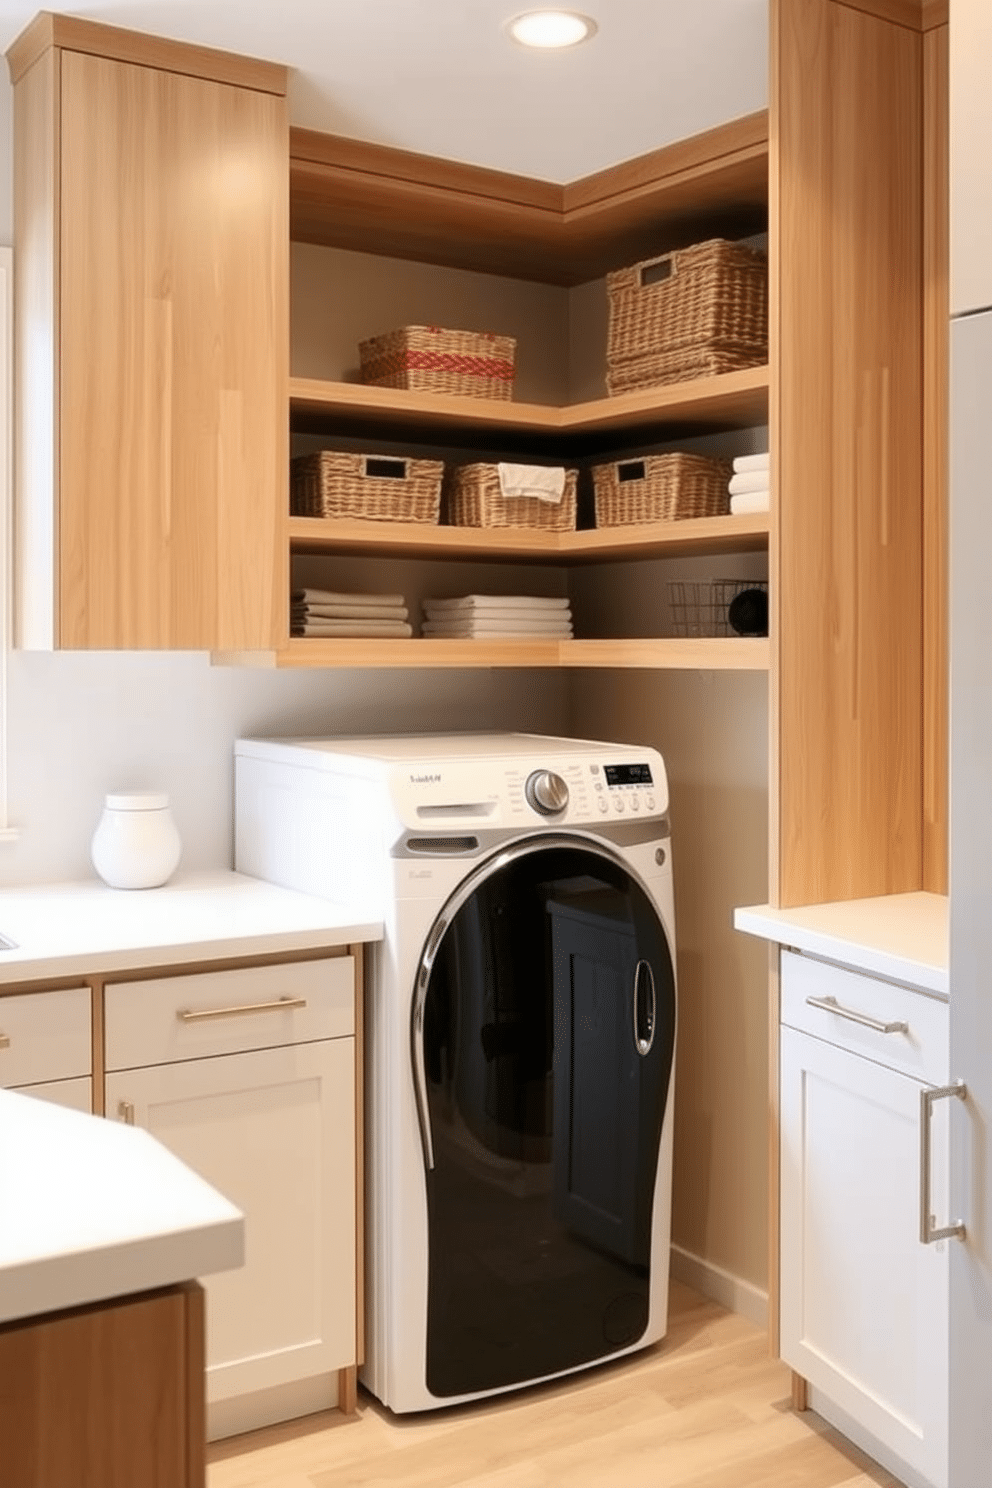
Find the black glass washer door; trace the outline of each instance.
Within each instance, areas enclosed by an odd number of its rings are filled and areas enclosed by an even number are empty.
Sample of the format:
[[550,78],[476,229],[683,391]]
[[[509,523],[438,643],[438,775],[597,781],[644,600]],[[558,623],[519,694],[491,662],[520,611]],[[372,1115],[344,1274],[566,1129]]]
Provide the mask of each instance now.
[[427,1167],[429,1254],[426,1384],[438,1398],[493,1390],[578,1367],[636,1343],[646,1328],[649,1311],[652,1213],[661,1129],[671,1072],[675,1025],[674,977],[670,950],[655,907],[622,865],[593,847],[563,845],[560,838],[505,853],[459,905],[433,954],[423,1006],[422,1053],[433,1167]]

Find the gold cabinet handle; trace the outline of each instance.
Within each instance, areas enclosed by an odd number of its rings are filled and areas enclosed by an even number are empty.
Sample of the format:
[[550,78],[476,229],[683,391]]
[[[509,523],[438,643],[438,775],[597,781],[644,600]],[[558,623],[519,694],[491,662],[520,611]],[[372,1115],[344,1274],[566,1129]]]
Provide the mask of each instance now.
[[10,1037],[1,1032],[0,1033],[0,1049],[6,1049],[10,1047],[11,1042]]
[[306,1008],[307,1002],[306,998],[285,996],[271,1001],[201,1010],[181,1009],[177,1010],[177,1019],[184,1023],[191,1023],[254,1014]]
[[125,1124],[131,1125],[135,1125],[135,1112],[134,1103],[124,1099],[118,1101],[117,1112],[118,1119]]

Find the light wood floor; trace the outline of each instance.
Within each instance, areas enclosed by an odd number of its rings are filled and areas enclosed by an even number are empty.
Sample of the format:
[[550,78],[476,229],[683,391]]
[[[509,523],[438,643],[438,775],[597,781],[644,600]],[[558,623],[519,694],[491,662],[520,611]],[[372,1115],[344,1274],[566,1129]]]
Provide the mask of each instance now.
[[208,1488],[494,1488],[829,1488],[894,1488],[898,1481],[866,1458],[812,1413],[798,1416],[791,1411],[789,1370],[769,1356],[764,1332],[673,1281],[668,1337],[654,1349],[547,1386],[535,1387],[487,1402],[408,1417],[394,1417],[360,1389],[358,1415],[348,1420],[333,1411],[216,1444],[209,1449]]

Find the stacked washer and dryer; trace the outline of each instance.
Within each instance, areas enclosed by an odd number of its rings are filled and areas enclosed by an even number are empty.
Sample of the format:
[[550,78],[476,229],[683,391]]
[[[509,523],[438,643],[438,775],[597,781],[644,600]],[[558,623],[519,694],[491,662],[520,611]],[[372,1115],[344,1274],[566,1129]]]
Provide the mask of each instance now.
[[667,1318],[675,1029],[675,939],[667,781],[661,756],[649,748],[519,734],[238,741],[236,748],[236,870],[355,908],[361,918],[382,917],[385,938],[370,949],[366,996],[366,1357],[360,1378],[381,1401],[397,1413],[438,1407],[552,1378],[643,1347],[664,1336]]

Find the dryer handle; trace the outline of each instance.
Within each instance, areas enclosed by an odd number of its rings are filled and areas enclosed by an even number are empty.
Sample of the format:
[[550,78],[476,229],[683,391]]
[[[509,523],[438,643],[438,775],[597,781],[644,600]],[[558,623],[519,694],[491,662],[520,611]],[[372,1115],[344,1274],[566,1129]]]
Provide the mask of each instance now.
[[415,1002],[412,1028],[414,1088],[426,1170],[431,1171],[435,1167],[430,1122],[424,1053],[423,1027],[426,990],[429,975],[422,971],[418,984]]
[[638,1054],[643,1057],[650,1053],[654,1041],[657,1017],[657,996],[652,968],[647,960],[640,959],[635,969],[633,983],[633,1025],[635,1046]]

